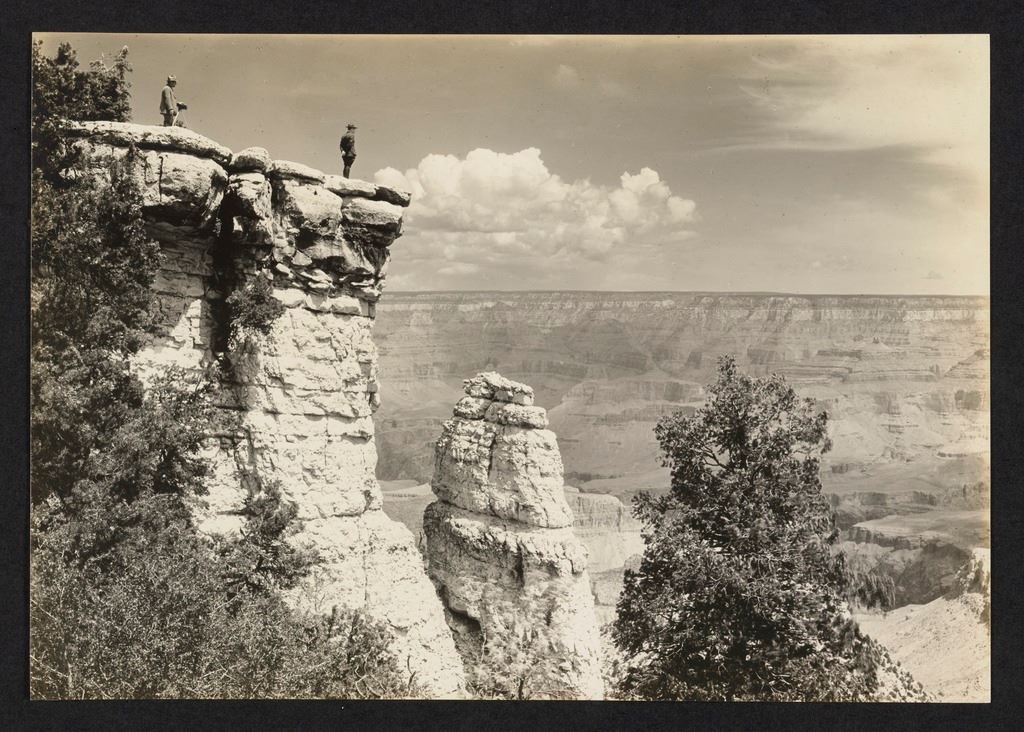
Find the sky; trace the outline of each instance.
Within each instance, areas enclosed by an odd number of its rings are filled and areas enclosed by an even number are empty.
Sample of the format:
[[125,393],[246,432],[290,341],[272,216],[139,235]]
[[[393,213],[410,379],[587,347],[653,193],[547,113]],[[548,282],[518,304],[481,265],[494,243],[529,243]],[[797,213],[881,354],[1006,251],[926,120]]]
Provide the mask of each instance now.
[[132,73],[134,122],[159,125],[159,94],[168,73],[176,76],[189,127],[235,150],[258,144],[275,158],[298,161],[328,172],[341,172],[338,141],[347,122],[358,124],[354,177],[405,187],[414,193],[401,238],[393,245],[388,287],[393,290],[635,290],[987,295],[989,290],[989,57],[988,36],[362,36],[62,34],[37,34],[50,54],[61,40],[71,42],[83,63],[128,45]]

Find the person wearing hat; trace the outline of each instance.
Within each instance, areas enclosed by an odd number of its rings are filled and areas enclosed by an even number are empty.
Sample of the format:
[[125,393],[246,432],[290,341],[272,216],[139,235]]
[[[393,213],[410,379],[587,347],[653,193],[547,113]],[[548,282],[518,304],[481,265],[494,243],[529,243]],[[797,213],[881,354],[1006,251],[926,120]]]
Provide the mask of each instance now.
[[343,174],[344,178],[349,178],[352,165],[356,157],[355,142],[355,131],[358,127],[352,123],[348,124],[346,133],[341,137],[340,144],[340,148],[344,165]]
[[160,107],[160,111],[163,117],[163,126],[173,126],[186,127],[183,119],[179,114],[180,110],[188,109],[186,104],[177,102],[174,93],[174,88],[176,85],[176,78],[172,75],[167,77],[166,84],[162,91]]

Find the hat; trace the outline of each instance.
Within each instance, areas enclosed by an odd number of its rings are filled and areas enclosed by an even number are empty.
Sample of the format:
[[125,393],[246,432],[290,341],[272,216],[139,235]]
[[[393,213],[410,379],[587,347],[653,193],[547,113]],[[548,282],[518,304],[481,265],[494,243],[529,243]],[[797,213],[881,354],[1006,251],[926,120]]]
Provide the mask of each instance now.
[[347,129],[357,129],[357,126],[354,124],[349,123],[348,125],[347,123]]
[[166,82],[169,84],[173,82],[177,83],[176,82],[176,77],[170,74],[167,78]]

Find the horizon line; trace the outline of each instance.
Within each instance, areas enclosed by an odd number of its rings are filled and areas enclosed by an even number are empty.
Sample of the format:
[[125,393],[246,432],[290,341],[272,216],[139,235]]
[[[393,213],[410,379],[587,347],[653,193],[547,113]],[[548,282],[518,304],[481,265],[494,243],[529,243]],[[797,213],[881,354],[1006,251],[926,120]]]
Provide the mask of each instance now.
[[401,295],[434,294],[548,294],[571,293],[598,294],[637,294],[710,295],[733,295],[787,297],[803,297],[808,298],[821,297],[932,298],[958,298],[991,299],[991,294],[954,294],[944,293],[940,294],[882,293],[805,293],[763,290],[607,290],[567,288],[565,289],[519,289],[515,290],[491,289],[434,289],[410,290],[386,289],[382,295],[383,300],[390,294]]

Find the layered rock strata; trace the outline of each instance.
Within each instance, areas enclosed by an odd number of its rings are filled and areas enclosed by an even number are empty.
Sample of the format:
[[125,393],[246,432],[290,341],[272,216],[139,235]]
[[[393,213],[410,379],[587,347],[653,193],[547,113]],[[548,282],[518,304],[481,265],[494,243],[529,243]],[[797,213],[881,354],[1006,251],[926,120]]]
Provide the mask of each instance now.
[[[208,453],[216,469],[204,504],[195,508],[200,527],[209,532],[230,532],[242,525],[239,509],[248,494],[273,480],[298,508],[301,527],[294,541],[316,548],[323,560],[314,578],[292,598],[297,604],[325,613],[335,606],[359,608],[389,624],[396,634],[396,652],[429,696],[461,695],[464,669],[410,531],[381,512],[382,496],[375,477],[376,455],[372,414],[378,406],[377,353],[371,336],[376,302],[382,293],[392,243],[401,233],[402,207],[409,204],[409,194],[370,183],[334,177],[295,162],[275,160],[261,147],[234,152],[189,130],[106,122],[73,124],[71,133],[93,172],[105,175],[115,159],[125,161],[141,185],[148,232],[161,243],[162,265],[154,284],[159,331],[137,361],[140,374],[173,365],[198,373],[217,361],[224,367],[218,404],[232,426],[211,437]],[[225,299],[256,278],[265,278],[284,309],[268,336],[233,329]]]
[[436,446],[433,490],[439,499],[425,508],[423,525],[429,573],[440,591],[457,644],[471,675],[479,667],[483,645],[513,643],[515,635],[525,628],[535,635],[535,642],[522,652],[535,655],[537,668],[543,669],[545,696],[573,698],[602,698],[598,632],[588,574],[586,548],[573,532],[573,515],[563,494],[563,469],[555,435],[547,429],[546,410],[533,405],[533,389],[493,373],[483,373],[465,382],[465,396],[455,406],[454,417],[446,422]]
[[[912,460],[936,462],[988,454],[989,299],[984,297],[775,295],[771,294],[590,292],[390,292],[378,316],[375,334],[390,398],[374,418],[390,427],[379,443],[383,479],[428,480],[432,469],[431,443],[466,374],[490,369],[533,385],[558,436],[568,481],[584,490],[616,493],[627,505],[634,487],[668,486],[667,472],[645,476],[661,462],[652,427],[665,414],[694,409],[704,401],[703,386],[714,380],[718,355],[733,354],[742,370],[755,375],[777,372],[828,410],[834,448],[824,458],[826,490],[833,481],[832,469],[851,471],[838,482],[847,483],[863,466]],[[616,485],[587,483],[624,478]]]

